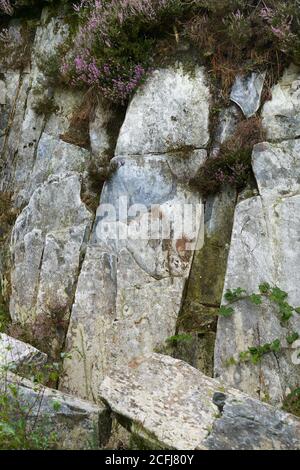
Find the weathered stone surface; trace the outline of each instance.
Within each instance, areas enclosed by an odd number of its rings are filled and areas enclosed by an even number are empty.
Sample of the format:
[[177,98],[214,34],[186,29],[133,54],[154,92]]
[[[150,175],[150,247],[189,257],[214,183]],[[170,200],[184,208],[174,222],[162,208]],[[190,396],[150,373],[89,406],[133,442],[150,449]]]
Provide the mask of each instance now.
[[100,386],[100,397],[105,400],[116,414],[128,421],[132,433],[145,440],[150,448],[158,448],[187,450],[202,449],[229,449],[234,450],[257,449],[300,449],[300,420],[290,415],[258,401],[234,389],[228,388],[216,380],[209,378],[185,363],[166,356],[151,354],[133,360],[127,367],[115,367]]
[[92,221],[92,216],[81,201],[80,196],[81,185],[79,176],[74,174],[52,177],[35,191],[28,205],[19,216],[13,230],[11,250],[13,258],[12,283],[12,292],[10,310],[13,320],[23,322],[32,321],[40,311],[49,312],[57,309],[61,313],[68,310],[73,297],[73,287],[75,283],[79,266],[82,246]]
[[[104,186],[92,239],[93,246],[89,247],[79,278],[66,345],[73,358],[64,360],[65,374],[60,388],[90,399],[97,399],[97,387],[114,363],[123,364],[135,357],[161,347],[169,336],[174,335],[186,279],[188,278],[193,251],[187,245],[196,243],[202,214],[194,214],[195,223],[178,237],[168,235],[164,238],[160,233],[162,220],[166,225],[175,215],[174,227],[179,225],[176,213],[176,207],[182,208],[184,204],[192,204],[195,210],[200,203],[200,197],[181,184],[170,168],[168,155],[148,155],[143,157],[139,156],[115,157],[112,162],[115,172]],[[147,233],[144,238],[135,236],[140,226],[144,226],[149,220],[154,222],[152,234]],[[121,210],[122,204],[131,209],[128,214]],[[114,209],[113,213],[105,214],[110,203]],[[120,230],[115,239],[107,234],[111,233]],[[155,210],[150,212],[154,204]]]
[[26,100],[30,82],[28,75],[25,74],[21,80],[20,72],[9,72],[4,74],[7,88],[6,103],[0,114],[1,128],[2,137],[0,137],[1,153],[1,158],[2,162],[1,169],[0,184],[1,190],[6,190],[13,191],[14,187],[13,183],[15,170],[15,160],[18,154],[18,148],[24,116]]
[[112,108],[106,107],[102,104],[98,103],[97,108],[96,106],[94,117],[90,122],[89,129],[90,140],[92,153],[97,157],[97,161],[99,161],[100,166],[105,166],[110,159],[113,155],[114,151],[111,147],[111,136],[114,132],[114,129],[109,129],[114,127],[114,121],[116,118],[115,114]]
[[5,105],[6,103],[6,94],[7,90],[6,89],[6,83],[2,80],[0,80],[0,105]]
[[58,448],[68,450],[85,450],[90,449],[93,445],[99,447],[105,445],[109,438],[110,434],[111,422],[109,413],[103,405],[95,405],[91,403],[46,387],[40,386],[13,374],[7,374],[4,379],[0,377],[0,391],[7,390],[7,384],[14,384],[17,388],[18,403],[28,411],[27,419],[28,433],[33,425],[35,430],[40,429],[42,434],[46,437],[53,433],[55,434]]
[[[207,198],[205,209],[205,237],[203,247],[195,252],[187,285],[185,295],[177,325],[178,332],[192,334],[193,339],[190,344],[178,345],[175,349],[175,357],[183,359],[198,368],[203,365],[200,370],[208,375],[213,376],[213,352],[215,337],[217,314],[222,297],[233,220],[236,197],[235,190],[231,188],[225,188],[220,194]],[[187,355],[185,349],[191,351],[192,355]],[[201,353],[203,358],[201,362]]]
[[44,132],[55,137],[59,139],[61,135],[65,134],[69,130],[70,122],[76,112],[80,107],[84,99],[84,92],[72,89],[68,89],[65,87],[60,87],[56,88],[50,90],[53,94],[53,103],[56,107],[56,111],[48,116],[47,123],[46,121]]
[[76,172],[79,174],[83,174],[88,166],[90,159],[90,152],[87,150],[60,140],[44,132],[42,135],[37,148],[36,158],[32,172],[28,191],[30,196],[38,186],[47,180],[50,175],[57,175],[69,172]]
[[291,65],[285,72],[282,78],[277,85],[274,86],[272,90],[272,99],[266,102],[263,108],[262,114],[263,120],[263,125],[267,135],[267,140],[278,140],[291,139],[300,137],[300,68],[293,65]]
[[299,156],[300,150],[300,139],[296,140],[284,141],[280,143],[262,143],[255,146],[253,154],[253,167],[258,186],[259,191],[262,197],[265,206],[271,205],[277,202],[280,203],[284,199],[298,194],[300,190],[300,183],[299,179],[300,173],[300,160]]
[[177,178],[181,182],[185,184],[190,180],[196,177],[199,170],[207,158],[207,152],[203,148],[198,150],[188,150],[181,152],[175,152],[171,154],[167,154],[168,163],[172,172]]
[[102,247],[90,246],[87,251],[80,274],[67,337],[66,350],[72,353],[72,358],[66,358],[64,362],[64,375],[60,383],[60,388],[80,396],[96,401],[97,397],[96,392],[102,377],[108,366],[106,347],[106,332],[113,323],[115,319],[116,275],[116,256],[106,251]]
[[239,120],[240,114],[241,114],[238,109],[235,105],[231,105],[231,106],[221,111],[215,133],[213,139],[213,144],[210,156],[212,157],[217,156],[220,150],[221,144],[225,142],[228,138],[232,136],[235,130]]
[[193,74],[186,71],[181,66],[173,69],[162,69],[154,71],[150,77],[133,98],[129,106],[125,120],[121,130],[116,150],[116,155],[163,153],[173,150],[189,147],[196,148],[204,148],[208,145],[209,135],[208,126],[210,93],[205,81],[204,68],[196,68]]
[[[299,140],[275,144],[264,143],[256,146],[253,153],[253,167],[260,192],[260,197],[247,199],[237,206],[224,289],[244,288],[248,294],[258,292],[259,284],[266,282],[277,286],[288,293],[288,302],[296,308],[300,304],[299,289],[299,272],[300,252],[299,239],[300,171],[298,159]],[[273,303],[265,302],[259,308],[246,299],[234,304],[235,313],[229,318],[220,318],[219,322],[215,354],[215,374],[236,387],[259,398],[268,400],[275,404],[281,403],[289,390],[298,386],[299,376],[299,367],[292,362],[293,349],[288,344],[286,338],[293,331],[300,333],[300,319],[297,314],[286,324],[282,324],[276,308]],[[226,361],[251,347],[269,343],[277,339],[281,340],[282,352],[264,355],[261,364],[255,365],[248,363],[226,366]]]
[[237,77],[233,86],[230,97],[231,101],[235,102],[239,106],[243,112],[246,118],[249,118],[255,114],[258,110],[260,106],[261,96],[265,79],[266,73],[260,73],[260,74],[253,72],[251,75],[242,77],[240,76]]
[[3,366],[13,370],[19,370],[25,366],[33,366],[37,367],[41,366],[45,364],[47,360],[47,355],[30,345],[9,336],[3,333],[0,333],[0,370]]
[[42,21],[40,26],[37,28],[32,51],[31,69],[26,70],[20,81],[20,91],[17,87],[17,100],[15,108],[15,112],[16,116],[12,115],[12,128],[10,131],[6,145],[4,157],[6,169],[6,185],[13,189],[16,195],[16,204],[20,206],[28,202],[30,195],[28,189],[28,185],[35,160],[37,146],[44,129],[46,121],[44,114],[37,114],[36,107],[40,100],[48,93],[45,89],[46,84],[44,72],[41,71],[41,64],[48,60],[52,60],[55,49],[65,40],[68,33],[68,27],[61,18],[51,18],[50,20]]

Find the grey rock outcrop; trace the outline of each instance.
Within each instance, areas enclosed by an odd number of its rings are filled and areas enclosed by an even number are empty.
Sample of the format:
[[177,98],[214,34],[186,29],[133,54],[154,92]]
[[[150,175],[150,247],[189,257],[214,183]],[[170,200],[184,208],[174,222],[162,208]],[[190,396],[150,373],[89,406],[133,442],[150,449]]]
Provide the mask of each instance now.
[[266,130],[268,140],[277,141],[288,139],[300,138],[300,70],[297,66],[291,65],[285,72],[281,80],[272,88],[272,99],[265,104],[262,112],[263,124]]
[[81,257],[82,250],[92,222],[92,216],[81,201],[80,194],[81,187],[80,178],[77,174],[67,174],[52,177],[34,192],[28,205],[22,212],[16,222],[13,230],[11,247],[13,259],[12,274],[12,293],[10,307],[10,313],[13,320],[23,323],[32,323],[39,313],[67,315],[73,299],[73,291],[77,278]]
[[[91,245],[88,249],[79,279],[66,345],[73,359],[65,359],[65,374],[60,388],[90,399],[97,399],[97,387],[114,363],[124,364],[136,356],[160,348],[168,337],[174,334],[186,280],[189,274],[193,254],[202,221],[200,195],[187,186],[188,175],[196,172],[206,159],[206,147],[208,140],[209,91],[206,85],[203,69],[197,69],[194,78],[180,67],[156,71],[136,94],[130,105],[117,143],[116,156],[111,163],[112,174],[104,186],[94,228]],[[193,216],[195,222],[178,236],[161,232],[176,217],[172,228],[180,226],[183,205],[201,209]],[[151,222],[152,233],[136,236],[140,227],[148,227]]]
[[[300,168],[299,157],[300,141],[291,139],[275,143],[262,143],[255,146],[252,157],[254,174],[258,185],[259,196],[242,201],[237,206],[225,282],[225,290],[241,287],[249,294],[258,292],[259,285],[264,282],[277,286],[288,294],[288,301],[295,309],[300,305],[299,286],[299,262],[300,250],[298,233],[300,225],[299,215]],[[293,347],[287,343],[287,337],[293,332],[300,332],[300,318],[296,313],[288,323],[281,323],[277,308],[272,302],[266,301],[260,306],[255,306],[248,300],[241,300],[234,305],[235,312],[231,318],[220,318],[219,322],[215,353],[215,374],[233,386],[262,399],[268,400],[274,404],[280,404],[288,393],[299,384],[299,366],[292,361]],[[293,93],[289,79],[292,69],[288,69],[282,82],[276,86],[272,101],[266,103],[263,111],[264,123],[269,138],[274,138],[276,132],[277,139],[295,137],[294,127],[295,107],[290,117],[287,116],[286,127],[278,117],[280,106],[290,107]],[[282,352],[267,354],[262,359],[261,364],[242,363],[227,365],[228,360],[251,347],[261,346],[278,339],[282,344]],[[274,114],[270,115],[271,109]]]
[[196,67],[194,74],[185,71],[182,67],[156,70],[136,94],[131,102],[123,125],[120,134],[116,150],[116,155],[126,155],[156,153],[160,154],[186,147],[197,148],[206,148],[209,140],[208,126],[210,93],[206,82],[203,68]]
[[126,367],[113,369],[101,385],[99,393],[115,413],[128,423],[129,430],[143,439],[150,448],[189,450],[219,450],[300,449],[300,420],[288,414],[252,398],[237,390],[228,387],[214,379],[209,378],[185,363],[166,356],[150,354],[143,357],[137,358]]

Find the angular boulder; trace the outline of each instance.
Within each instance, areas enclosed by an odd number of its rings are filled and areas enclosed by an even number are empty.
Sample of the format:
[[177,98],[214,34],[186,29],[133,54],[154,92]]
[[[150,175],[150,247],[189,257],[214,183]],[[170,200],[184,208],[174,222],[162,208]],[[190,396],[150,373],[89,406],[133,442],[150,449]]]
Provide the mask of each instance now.
[[127,367],[115,368],[100,386],[99,395],[121,419],[132,433],[144,440],[149,449],[203,450],[229,450],[300,449],[300,420],[293,416],[252,398],[237,390],[228,387],[214,379],[209,378],[185,363],[170,357],[153,353],[133,360]]
[[206,148],[209,140],[208,122],[209,116],[210,93],[207,85],[203,68],[196,67],[194,73],[184,70],[183,66],[179,67],[155,70],[146,82],[137,92],[131,102],[123,125],[120,134],[116,150],[116,155],[162,153],[186,147],[197,148]]
[[[71,359],[65,359],[65,373],[61,383],[62,390],[77,394],[86,399],[92,399],[97,396],[97,387],[113,363],[126,363],[134,356],[151,351],[162,346],[167,338],[175,334],[176,324],[186,280],[189,274],[193,251],[188,249],[188,243],[197,241],[200,219],[195,227],[194,240],[186,232],[186,240],[163,240],[160,234],[144,239],[134,237],[135,227],[149,216],[152,204],[160,204],[156,219],[169,221],[169,215],[176,212],[176,205],[180,207],[185,204],[200,205],[199,196],[185,189],[171,172],[167,160],[164,156],[152,156],[144,159],[137,157],[129,157],[123,159],[116,172],[104,186],[101,199],[104,208],[109,206],[115,208],[117,224],[104,218],[102,210],[98,212],[91,244],[88,248],[79,278],[66,343],[66,349],[71,355]],[[143,204],[146,211],[143,215],[134,216],[126,222],[119,211],[121,198],[126,196],[129,206]],[[128,230],[126,238],[105,241],[105,228]],[[117,164],[122,159],[116,158]]]
[[7,335],[3,333],[0,333],[0,369],[4,367],[5,368],[12,369],[15,371],[28,367],[39,367],[47,363],[47,355],[37,349],[31,345],[18,340]]
[[262,111],[263,125],[266,131],[267,139],[274,141],[298,138],[300,137],[300,68],[292,64],[285,72],[281,80],[272,88],[272,99],[266,102]]
[[261,101],[261,97],[263,89],[266,73],[257,73],[253,72],[250,76],[238,76],[235,81],[230,95],[230,99],[240,107],[246,118],[252,117],[258,110],[260,106]]

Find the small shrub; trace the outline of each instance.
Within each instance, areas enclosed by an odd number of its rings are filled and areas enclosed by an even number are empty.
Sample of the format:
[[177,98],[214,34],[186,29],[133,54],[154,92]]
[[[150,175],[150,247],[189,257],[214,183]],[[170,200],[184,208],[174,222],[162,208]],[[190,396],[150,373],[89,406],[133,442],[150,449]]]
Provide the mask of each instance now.
[[223,143],[218,156],[207,160],[192,183],[197,186],[202,195],[205,196],[218,192],[225,183],[236,187],[240,190],[245,186],[252,172],[251,161],[252,150],[254,145],[264,140],[264,135],[261,125],[261,120],[256,117],[240,122],[233,136]]
[[57,112],[59,108],[55,102],[54,97],[52,96],[46,96],[44,95],[37,99],[33,107],[33,110],[39,115],[49,116]]
[[91,89],[86,93],[84,98],[81,104],[74,112],[70,120],[69,127],[68,131],[60,135],[60,139],[68,143],[89,149],[90,145],[89,127],[90,119],[95,109],[97,103],[94,91]]
[[180,0],[126,0],[121,2],[117,0],[104,1],[84,0],[74,7],[78,17],[78,28],[72,43],[73,44],[62,65],[61,71],[66,81],[75,86],[84,86],[96,88],[104,98],[123,104],[125,103],[139,84],[144,80],[146,73],[150,66],[152,53],[157,39],[171,30],[176,19],[185,9],[185,3]]
[[284,65],[292,60],[298,64],[300,60],[300,0],[291,0],[287,2],[283,0],[267,0],[263,2],[259,0],[248,2],[244,0],[220,0],[216,2],[212,0],[193,0],[194,12],[190,19],[183,25],[183,33],[188,40],[198,48],[211,67],[214,76],[221,81],[224,94],[228,91],[237,73],[244,73],[257,68],[268,69],[273,82],[277,80]]
[[285,399],[282,407],[286,412],[291,413],[299,417],[300,417],[300,388],[298,387],[292,391]]
[[9,235],[19,211],[19,210],[13,207],[12,196],[14,195],[10,192],[0,191],[0,242],[5,241]]
[[189,334],[177,334],[166,339],[166,343],[171,346],[175,347],[180,343],[188,343],[192,341],[193,340],[193,336]]
[[36,388],[37,396],[34,402],[27,400],[20,391],[19,384],[11,381],[9,377],[9,372],[5,369],[0,369],[0,450],[39,450],[54,449],[58,447],[57,437],[54,432],[49,432],[48,424],[49,420],[47,416],[41,417],[39,411],[43,397],[43,388],[38,386]]
[[9,327],[11,320],[8,309],[4,302],[3,301],[2,295],[0,292],[0,333],[2,333],[6,332]]

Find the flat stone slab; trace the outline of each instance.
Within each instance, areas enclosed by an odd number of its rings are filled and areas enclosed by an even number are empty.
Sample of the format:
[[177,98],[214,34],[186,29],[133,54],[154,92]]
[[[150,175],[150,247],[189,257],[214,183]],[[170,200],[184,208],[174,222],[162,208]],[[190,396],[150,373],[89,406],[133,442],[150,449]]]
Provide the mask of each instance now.
[[111,408],[115,413],[128,421],[131,432],[146,440],[148,445],[169,449],[187,450],[222,449],[227,450],[300,449],[300,420],[293,416],[252,398],[241,392],[226,386],[214,379],[207,377],[184,362],[165,356],[153,353],[136,359],[130,362],[127,367],[115,368],[100,386],[100,396]]

